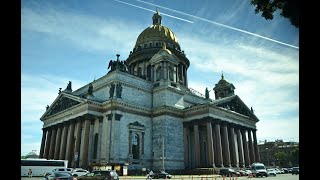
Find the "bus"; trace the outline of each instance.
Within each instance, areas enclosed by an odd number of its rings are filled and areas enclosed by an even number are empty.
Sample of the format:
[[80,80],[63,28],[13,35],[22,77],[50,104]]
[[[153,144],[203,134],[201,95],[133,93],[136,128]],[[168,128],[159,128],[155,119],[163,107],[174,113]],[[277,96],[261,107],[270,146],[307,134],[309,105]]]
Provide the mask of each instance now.
[[28,176],[28,172],[30,168],[32,171],[32,175],[35,176],[43,176],[45,173],[50,172],[56,168],[67,168],[68,164],[68,161],[66,160],[54,160],[40,159],[32,158],[29,158],[25,159],[21,159],[21,177],[26,176]]

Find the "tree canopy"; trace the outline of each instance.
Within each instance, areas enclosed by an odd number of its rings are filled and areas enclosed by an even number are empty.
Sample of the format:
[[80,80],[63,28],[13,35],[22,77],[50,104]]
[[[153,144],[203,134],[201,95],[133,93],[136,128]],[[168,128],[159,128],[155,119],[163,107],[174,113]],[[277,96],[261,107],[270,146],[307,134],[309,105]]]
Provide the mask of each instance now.
[[251,4],[256,7],[255,8],[255,12],[256,14],[260,12],[262,12],[262,17],[263,17],[267,20],[272,20],[274,16],[274,12],[279,9],[281,11],[280,15],[290,20],[291,24],[297,28],[299,28],[299,0],[250,0]]

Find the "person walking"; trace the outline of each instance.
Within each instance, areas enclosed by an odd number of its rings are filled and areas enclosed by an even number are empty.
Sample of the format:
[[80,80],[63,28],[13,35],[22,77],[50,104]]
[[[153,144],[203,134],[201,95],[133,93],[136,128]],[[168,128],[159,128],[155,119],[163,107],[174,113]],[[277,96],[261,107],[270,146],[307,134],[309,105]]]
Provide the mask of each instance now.
[[78,180],[78,175],[76,174],[73,175],[73,180]]
[[28,172],[28,177],[32,177],[32,170],[30,168]]

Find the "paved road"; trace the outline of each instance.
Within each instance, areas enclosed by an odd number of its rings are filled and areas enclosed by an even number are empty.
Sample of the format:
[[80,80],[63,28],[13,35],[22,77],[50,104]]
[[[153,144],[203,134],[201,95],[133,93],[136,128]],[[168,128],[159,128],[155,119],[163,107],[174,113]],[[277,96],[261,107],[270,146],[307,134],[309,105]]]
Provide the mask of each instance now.
[[[280,174],[275,177],[261,177],[253,178],[243,177],[239,177],[238,180],[253,180],[257,179],[262,180],[262,179],[269,180],[299,180],[299,175],[284,174]],[[175,175],[173,179],[172,180],[212,180],[212,176],[208,177],[204,176],[196,176],[198,175],[192,176],[183,176],[183,179],[179,175]],[[130,176],[124,177],[125,176],[120,176],[119,179],[122,180],[146,180],[145,177],[137,176],[139,177],[134,176]],[[43,180],[43,178],[41,177],[35,177],[31,178],[25,177],[21,177],[21,180]],[[224,178],[220,177],[217,176],[214,180],[229,180],[231,179],[227,177],[223,179]],[[236,178],[233,179],[236,180]],[[160,180],[162,180],[161,178]]]

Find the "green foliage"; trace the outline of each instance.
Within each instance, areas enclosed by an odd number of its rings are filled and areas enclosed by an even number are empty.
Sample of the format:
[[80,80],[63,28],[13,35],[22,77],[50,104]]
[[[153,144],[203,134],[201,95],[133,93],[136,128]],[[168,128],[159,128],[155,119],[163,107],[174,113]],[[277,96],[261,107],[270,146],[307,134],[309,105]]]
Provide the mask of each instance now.
[[288,156],[285,152],[281,151],[277,152],[276,152],[274,156],[275,156],[276,159],[280,164],[281,165],[286,161]]
[[299,28],[299,0],[250,0],[251,4],[256,7],[255,10],[256,15],[257,13],[262,12],[262,17],[263,17],[267,20],[272,20],[274,16],[273,15],[276,10],[281,10],[281,11],[280,15],[290,20],[291,24],[297,28]]
[[295,164],[299,164],[299,148],[294,149],[291,153],[292,158],[291,156],[291,158],[293,163]]
[[26,159],[28,157],[26,156],[21,156],[21,159]]

